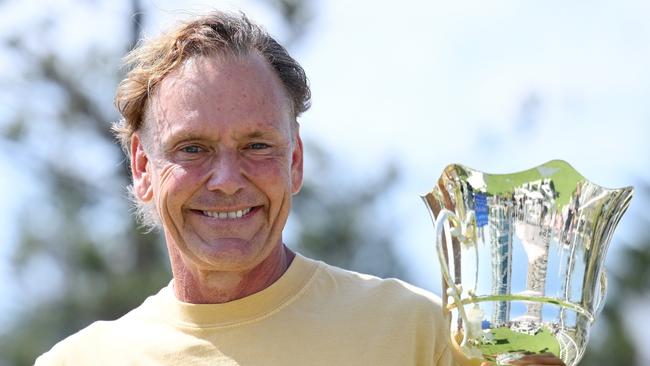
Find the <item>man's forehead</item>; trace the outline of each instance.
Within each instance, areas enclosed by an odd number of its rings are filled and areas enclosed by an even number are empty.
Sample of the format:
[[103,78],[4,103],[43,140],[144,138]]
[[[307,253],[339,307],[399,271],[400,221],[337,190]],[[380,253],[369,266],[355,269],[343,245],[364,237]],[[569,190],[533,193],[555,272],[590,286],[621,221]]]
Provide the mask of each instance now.
[[160,84],[149,100],[145,124],[154,124],[158,133],[178,135],[201,133],[213,126],[231,125],[241,122],[248,128],[238,131],[238,135],[249,134],[268,134],[271,130],[282,131],[295,130],[289,101],[284,91],[282,84],[266,61],[260,56],[250,55],[225,58],[221,57],[211,58],[205,56],[188,60],[186,64],[168,75]]
[[237,108],[249,98],[255,103],[262,104],[270,104],[274,107],[288,109],[291,114],[291,102],[287,95],[284,86],[274,70],[262,56],[256,53],[239,56],[227,56],[221,55],[192,57],[167,75],[152,92],[149,102],[158,103],[179,102],[191,107],[195,104],[202,102],[211,103],[218,103],[222,102],[224,107]]
[[154,111],[165,108],[167,104],[172,104],[177,108],[189,108],[200,107],[202,103],[215,103],[224,108],[249,108],[258,105],[265,107],[279,109],[291,109],[290,101],[287,97],[282,83],[266,60],[256,54],[245,56],[218,56],[212,57],[202,56],[189,59],[163,79],[152,91],[148,102]]
[[227,80],[243,84],[254,79],[256,83],[267,82],[275,84],[279,87],[278,89],[284,91],[282,83],[275,71],[271,66],[262,56],[255,52],[243,55],[200,55],[190,57],[184,61],[161,80],[157,89],[188,84],[193,84],[200,85],[203,83],[214,81],[223,81]]

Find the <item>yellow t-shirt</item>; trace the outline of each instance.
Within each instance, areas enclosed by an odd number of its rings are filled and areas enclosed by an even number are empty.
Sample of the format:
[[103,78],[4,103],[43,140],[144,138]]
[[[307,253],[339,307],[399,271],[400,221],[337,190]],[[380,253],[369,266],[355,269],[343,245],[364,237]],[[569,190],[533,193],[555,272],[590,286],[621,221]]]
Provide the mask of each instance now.
[[442,366],[453,365],[448,343],[448,323],[443,319],[439,300],[430,293],[394,279],[383,279],[348,271],[297,255],[289,268],[281,278],[265,290],[238,300],[222,304],[189,304],[178,301],[174,296],[171,284],[120,319],[113,321],[99,321],[62,341],[36,360],[36,365],[255,365],[433,365]]

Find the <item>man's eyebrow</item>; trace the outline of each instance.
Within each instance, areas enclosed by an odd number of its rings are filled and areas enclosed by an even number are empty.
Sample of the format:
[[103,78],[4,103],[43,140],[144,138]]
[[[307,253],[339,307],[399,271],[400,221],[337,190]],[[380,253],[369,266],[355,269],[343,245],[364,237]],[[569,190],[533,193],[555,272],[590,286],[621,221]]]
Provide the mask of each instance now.
[[[212,137],[196,131],[179,129],[178,131],[174,131],[171,135],[171,139],[173,143],[177,143],[189,141],[199,141],[208,140]],[[246,139],[254,139],[273,138],[282,134],[278,131],[273,130],[271,129],[267,130],[261,129],[263,130],[255,130],[248,132],[243,133],[241,136]]]
[[245,136],[248,138],[252,139],[259,138],[270,137],[278,135],[278,131],[263,131],[258,130],[250,132]]
[[205,137],[200,134],[190,131],[182,130],[177,133],[173,135],[172,136],[174,141],[177,142],[187,141],[194,140],[203,140]]

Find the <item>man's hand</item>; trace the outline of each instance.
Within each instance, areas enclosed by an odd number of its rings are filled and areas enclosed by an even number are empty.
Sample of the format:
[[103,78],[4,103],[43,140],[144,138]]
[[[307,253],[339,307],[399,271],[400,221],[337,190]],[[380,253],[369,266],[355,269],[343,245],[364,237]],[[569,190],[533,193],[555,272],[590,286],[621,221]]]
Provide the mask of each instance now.
[[[510,362],[513,365],[542,366],[554,365],[559,366],[566,366],[564,362],[557,357],[551,353],[543,353],[545,354],[527,355],[515,361]],[[483,366],[493,366],[493,363],[485,362],[480,365]]]

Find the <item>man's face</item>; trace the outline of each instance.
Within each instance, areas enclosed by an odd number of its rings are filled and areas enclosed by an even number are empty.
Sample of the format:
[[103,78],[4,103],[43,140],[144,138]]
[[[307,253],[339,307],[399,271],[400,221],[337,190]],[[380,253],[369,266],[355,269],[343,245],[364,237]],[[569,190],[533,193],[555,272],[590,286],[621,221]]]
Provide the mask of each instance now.
[[289,213],[292,195],[299,191],[302,181],[302,145],[297,129],[292,127],[291,110],[280,81],[263,58],[256,54],[240,57],[201,57],[190,60],[163,80],[151,99],[146,123],[152,123],[146,137],[136,133],[132,140],[132,165],[135,193],[144,201],[153,200],[161,220],[172,259],[201,270],[244,271],[256,266],[281,244],[281,233]]

